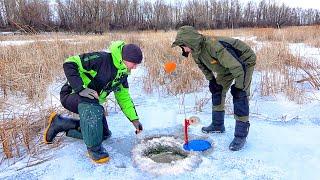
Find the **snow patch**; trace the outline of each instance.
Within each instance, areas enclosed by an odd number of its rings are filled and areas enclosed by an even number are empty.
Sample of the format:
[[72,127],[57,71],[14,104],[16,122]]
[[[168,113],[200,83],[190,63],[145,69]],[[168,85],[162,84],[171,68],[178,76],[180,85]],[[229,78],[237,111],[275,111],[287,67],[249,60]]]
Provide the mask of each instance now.
[[[57,40],[55,39],[44,39],[42,40],[12,40],[4,41],[0,41],[0,46],[17,46],[30,44],[36,42],[52,42]],[[61,41],[68,42],[70,44],[76,44],[87,43],[85,42],[75,41],[72,39],[60,39],[57,41]]]
[[307,62],[310,61],[319,62],[320,60],[320,48],[313,47],[305,44],[303,43],[289,43],[289,48],[291,53],[295,56],[299,57],[303,57],[303,60]]

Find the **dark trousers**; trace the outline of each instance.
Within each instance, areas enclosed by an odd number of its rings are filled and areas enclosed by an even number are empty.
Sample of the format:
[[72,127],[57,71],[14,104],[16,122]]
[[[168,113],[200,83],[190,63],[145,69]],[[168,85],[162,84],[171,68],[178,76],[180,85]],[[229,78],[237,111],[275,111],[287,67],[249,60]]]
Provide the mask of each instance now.
[[[96,103],[99,104],[99,102],[97,99],[93,99],[93,100],[88,98],[82,97],[76,93],[72,93],[72,90],[71,86],[67,83],[62,86],[60,93],[60,100],[63,107],[70,111],[79,115],[78,108],[79,103],[84,102]],[[104,131],[107,130],[107,131],[109,130],[106,118],[107,117],[103,116],[103,121]]]
[[71,86],[66,83],[66,85],[65,83],[61,89],[60,94],[60,100],[63,107],[70,111],[74,113],[79,114],[78,109],[78,107],[79,103],[84,102],[96,103],[99,104],[99,101],[96,99],[93,100],[88,98],[82,97],[79,95],[75,93],[72,93],[72,89]]

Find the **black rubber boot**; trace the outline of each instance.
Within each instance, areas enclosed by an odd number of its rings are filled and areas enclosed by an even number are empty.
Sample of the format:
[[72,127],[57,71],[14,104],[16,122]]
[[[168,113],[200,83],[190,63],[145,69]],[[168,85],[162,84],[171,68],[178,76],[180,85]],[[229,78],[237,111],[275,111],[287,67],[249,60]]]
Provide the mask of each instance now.
[[80,124],[79,120],[74,119],[72,118],[64,117],[54,112],[52,112],[49,118],[48,125],[44,133],[44,143],[49,144],[51,144],[56,136],[59,132],[67,131],[71,129],[75,129],[79,128]]
[[212,116],[212,123],[208,126],[206,127],[202,127],[202,132],[205,133],[221,133],[225,132],[224,119],[225,111],[213,111]]
[[106,163],[109,159],[109,155],[106,151],[102,146],[103,145],[98,145],[100,146],[89,147],[91,148],[87,147],[88,153],[88,155],[94,162],[99,163]]
[[[69,137],[70,137],[78,139],[83,139],[82,134],[80,129],[70,129],[72,130],[68,130],[66,133],[66,136]],[[107,140],[108,139],[111,137],[112,133],[110,130],[104,130],[103,135],[103,140]]]
[[111,137],[112,133],[110,130],[109,130],[107,121],[105,116],[104,115],[102,120],[103,124],[103,140],[105,140]]
[[229,146],[229,149],[233,151],[237,151],[242,149],[246,142],[246,138],[248,134],[249,130],[250,124],[249,122],[236,121],[235,131],[234,136],[235,136],[233,140]]
[[79,129],[73,129],[66,131],[66,136],[69,137],[77,139],[83,139],[80,127]]
[[[83,139],[82,135],[81,130],[80,128],[76,129],[73,129],[66,131],[66,136],[78,139]],[[109,130],[107,122],[105,117],[102,119],[103,123],[103,140],[106,140],[110,138],[112,134],[113,133]]]

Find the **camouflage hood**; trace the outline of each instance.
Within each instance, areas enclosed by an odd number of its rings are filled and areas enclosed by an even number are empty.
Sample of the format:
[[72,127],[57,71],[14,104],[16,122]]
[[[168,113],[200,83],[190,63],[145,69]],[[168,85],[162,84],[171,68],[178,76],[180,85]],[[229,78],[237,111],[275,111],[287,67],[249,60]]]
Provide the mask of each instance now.
[[194,57],[199,55],[201,50],[202,43],[204,42],[206,38],[201,34],[195,30],[192,26],[183,26],[178,29],[178,30],[176,38],[171,47],[179,46],[184,45],[192,49],[192,54]]

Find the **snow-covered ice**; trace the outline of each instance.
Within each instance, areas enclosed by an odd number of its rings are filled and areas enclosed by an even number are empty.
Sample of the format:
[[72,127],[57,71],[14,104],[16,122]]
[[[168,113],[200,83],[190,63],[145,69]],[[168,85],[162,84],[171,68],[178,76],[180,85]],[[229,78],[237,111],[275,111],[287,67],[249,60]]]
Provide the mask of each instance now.
[[307,61],[315,61],[319,63],[320,61],[320,48],[313,47],[305,44],[303,43],[290,43],[289,46],[290,51],[293,55],[299,57],[303,57],[301,58]]
[[[30,44],[36,42],[51,42],[56,40],[54,39],[42,39],[40,40],[10,40],[0,41],[0,47],[9,46],[17,46]],[[62,41],[67,42],[71,44],[75,44],[84,43],[86,42],[74,41],[72,40],[74,39],[59,39],[59,41]]]

